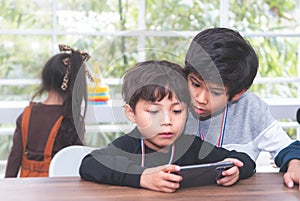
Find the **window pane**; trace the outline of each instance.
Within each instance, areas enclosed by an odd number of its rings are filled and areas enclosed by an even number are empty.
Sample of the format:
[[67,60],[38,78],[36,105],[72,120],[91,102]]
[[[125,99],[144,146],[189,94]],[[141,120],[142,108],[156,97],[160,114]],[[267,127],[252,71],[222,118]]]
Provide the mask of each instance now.
[[57,17],[58,29],[62,31],[67,31],[72,32],[76,31],[83,32],[93,32],[98,31],[105,32],[109,31],[126,30],[130,30],[137,29],[137,5],[138,1],[133,0],[123,1],[122,0],[120,5],[118,0],[109,0],[111,1],[103,0],[86,1],[78,0],[62,0],[57,2]]
[[220,17],[219,6],[219,1],[204,0],[200,1],[186,0],[163,0],[165,1],[157,0],[146,0],[146,25],[147,29],[162,30],[172,30],[176,31],[185,30],[195,31],[201,30],[206,27],[218,26]]
[[38,36],[16,35],[2,35],[0,38],[1,43],[0,47],[1,51],[0,61],[1,69],[0,74],[0,78],[35,78],[39,77],[39,73],[40,73],[43,66],[46,61],[51,53],[51,41],[49,37],[45,36]]
[[276,31],[287,30],[294,31],[298,27],[299,21],[299,0],[272,1],[262,0],[254,0],[240,1],[230,0],[230,13],[229,26],[239,30],[247,31],[252,30],[259,32],[270,31]]
[[47,0],[32,1],[24,0],[0,0],[0,19],[1,29],[19,29],[23,30],[30,29],[47,29],[47,30],[51,29],[51,24],[52,26],[51,19],[52,21],[51,10],[52,6],[51,5],[51,1]]
[[[297,69],[297,62],[299,42],[299,38],[283,37],[271,37],[267,38],[259,37],[249,38],[250,43],[254,46],[259,56],[259,69],[258,73],[257,78],[297,78],[298,74]],[[297,97],[298,83],[285,83],[284,81],[277,83],[267,83],[255,84],[251,89],[258,93],[260,97],[265,98],[279,97],[284,98],[293,98]]]

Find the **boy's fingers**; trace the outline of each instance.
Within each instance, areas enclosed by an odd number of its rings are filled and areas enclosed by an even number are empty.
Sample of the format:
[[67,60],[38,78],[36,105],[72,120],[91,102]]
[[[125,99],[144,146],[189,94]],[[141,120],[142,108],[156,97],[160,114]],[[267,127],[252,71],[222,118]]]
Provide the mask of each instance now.
[[234,176],[230,177],[224,177],[218,180],[217,179],[217,184],[225,186],[229,186],[232,185],[238,180],[238,176]]
[[224,161],[228,161],[233,162],[235,166],[242,167],[243,167],[244,164],[242,164],[244,163],[239,160],[234,158],[226,158],[228,159],[224,159]]
[[166,174],[166,180],[169,181],[173,182],[178,183],[183,179],[181,175],[174,174],[170,173]]
[[167,173],[165,179],[168,181],[175,182],[177,186],[178,185],[177,189],[179,186],[179,184],[178,183],[183,179],[181,175],[174,174],[172,174],[177,172],[180,171],[180,167],[177,165],[167,165],[164,171],[165,172]]
[[232,167],[227,170],[222,171],[222,176],[227,176],[237,174],[239,171],[237,166],[234,166]]
[[179,172],[180,170],[180,166],[176,165],[166,165],[164,169],[165,172],[170,172],[168,173],[175,172]]
[[294,182],[293,181],[290,177],[290,174],[289,173],[285,173],[283,177],[284,181],[284,183],[285,183],[287,187],[292,188],[294,186]]

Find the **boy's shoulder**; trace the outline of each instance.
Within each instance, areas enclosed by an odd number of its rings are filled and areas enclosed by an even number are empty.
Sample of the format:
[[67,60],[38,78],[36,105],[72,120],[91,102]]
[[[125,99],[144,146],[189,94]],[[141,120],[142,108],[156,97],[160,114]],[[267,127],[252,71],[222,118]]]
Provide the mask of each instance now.
[[240,98],[237,102],[232,103],[229,107],[228,116],[232,116],[236,117],[231,119],[235,121],[240,118],[243,122],[246,119],[256,125],[259,121],[260,122],[260,126],[262,124],[261,120],[267,124],[263,126],[270,125],[274,120],[274,119],[270,111],[269,106],[267,103],[255,94],[253,92],[247,91]]
[[136,127],[135,129],[134,129],[130,132],[127,134],[125,134],[117,138],[112,141],[112,144],[118,147],[130,146],[128,145],[130,145],[139,143],[140,139],[140,135]]
[[245,106],[253,108],[257,108],[268,107],[268,104],[257,95],[254,93],[250,91],[246,91],[239,99],[238,101],[232,103],[232,106],[235,107],[245,107]]

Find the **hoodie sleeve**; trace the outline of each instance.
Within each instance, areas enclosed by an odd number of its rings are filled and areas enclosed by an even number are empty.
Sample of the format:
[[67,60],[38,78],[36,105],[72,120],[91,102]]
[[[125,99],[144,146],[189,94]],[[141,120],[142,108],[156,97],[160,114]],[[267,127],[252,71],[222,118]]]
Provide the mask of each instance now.
[[296,140],[298,141],[296,141],[292,143],[288,146],[281,150],[275,158],[275,163],[279,168],[280,166],[280,172],[286,172],[288,167],[287,166],[290,160],[295,159],[300,159],[300,141]]

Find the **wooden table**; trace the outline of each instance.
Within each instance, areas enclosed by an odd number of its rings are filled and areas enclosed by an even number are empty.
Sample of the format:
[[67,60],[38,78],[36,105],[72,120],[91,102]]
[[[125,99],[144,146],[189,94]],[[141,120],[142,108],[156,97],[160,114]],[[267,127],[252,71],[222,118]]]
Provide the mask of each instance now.
[[182,189],[180,189],[174,193],[164,193],[152,191],[144,189],[137,189],[133,188],[98,184],[89,182],[82,180],[78,177],[43,178],[8,179],[0,179],[0,200],[24,200],[29,201],[58,200],[56,201],[70,200],[74,201],[79,200],[96,200],[100,201],[105,200],[116,200],[121,201],[125,200],[144,201],[170,200],[174,201],[179,200],[189,201],[196,200],[206,200],[213,201],[218,200],[223,201],[227,200],[234,201],[245,201],[249,200],[254,201],[260,200],[267,201],[289,201],[300,200],[300,193],[297,188],[298,186],[291,189],[287,188],[283,183],[281,173],[256,173],[254,176],[246,180],[239,181],[236,185],[229,187],[225,187],[214,185]]

